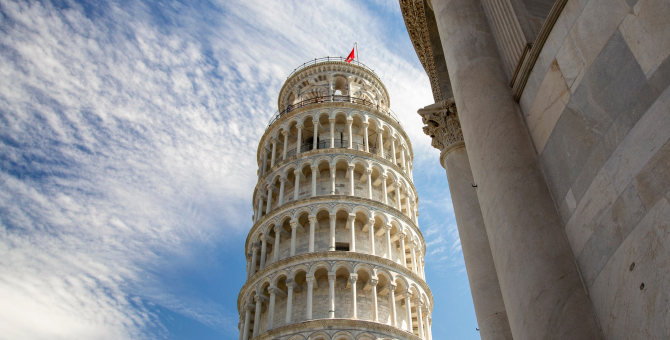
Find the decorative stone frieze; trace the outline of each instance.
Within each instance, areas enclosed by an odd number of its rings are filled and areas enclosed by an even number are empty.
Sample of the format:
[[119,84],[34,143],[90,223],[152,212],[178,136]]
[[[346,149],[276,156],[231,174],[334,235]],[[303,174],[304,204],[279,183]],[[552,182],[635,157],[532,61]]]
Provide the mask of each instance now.
[[441,89],[429,36],[426,22],[424,5],[424,1],[404,0],[400,0],[400,7],[410,38],[418,57],[428,76],[431,84],[434,100],[438,102],[443,100]]
[[443,152],[455,144],[463,142],[463,136],[456,106],[452,97],[450,99],[437,102],[418,110],[418,114],[422,117],[422,122],[427,125],[423,127],[424,133],[432,138],[431,145]]

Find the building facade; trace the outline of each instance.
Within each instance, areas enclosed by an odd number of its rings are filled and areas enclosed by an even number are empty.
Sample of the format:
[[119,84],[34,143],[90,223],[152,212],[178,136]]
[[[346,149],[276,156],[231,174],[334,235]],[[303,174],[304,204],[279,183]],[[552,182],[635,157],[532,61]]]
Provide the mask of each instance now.
[[670,339],[670,86],[670,1],[659,0],[399,0],[411,41],[429,78],[435,103],[418,110],[435,147],[441,150],[440,162],[446,170],[478,322],[482,339]]
[[339,59],[323,58],[302,65],[291,73],[279,93],[278,110],[264,133],[258,148],[258,182],[253,197],[254,211],[253,224],[246,241],[247,279],[238,296],[240,339],[330,340],[431,339],[432,294],[425,281],[424,268],[425,241],[418,227],[418,196],[412,180],[413,154],[411,144],[401,125],[389,108],[390,101],[387,90],[374,72],[362,64],[345,62]]

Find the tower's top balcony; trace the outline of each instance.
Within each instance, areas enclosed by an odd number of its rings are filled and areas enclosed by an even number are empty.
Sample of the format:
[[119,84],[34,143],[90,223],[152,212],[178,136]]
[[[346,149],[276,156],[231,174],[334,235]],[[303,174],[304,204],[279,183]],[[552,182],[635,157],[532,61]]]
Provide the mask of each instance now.
[[348,102],[371,107],[389,116],[399,123],[398,119],[390,109],[390,99],[387,90],[375,72],[367,66],[357,61],[346,62],[343,57],[325,57],[312,60],[301,65],[291,72],[280,91],[278,99],[278,110],[271,119],[268,126],[285,114],[303,106],[320,103],[336,102]]

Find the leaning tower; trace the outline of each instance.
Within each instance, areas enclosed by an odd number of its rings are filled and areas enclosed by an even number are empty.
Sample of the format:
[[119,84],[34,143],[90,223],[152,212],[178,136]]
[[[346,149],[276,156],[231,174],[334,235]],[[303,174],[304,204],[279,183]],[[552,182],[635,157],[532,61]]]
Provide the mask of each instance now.
[[278,110],[267,127],[258,147],[258,182],[253,195],[253,224],[246,241],[247,279],[238,296],[240,339],[324,340],[431,339],[431,315],[433,298],[424,276],[425,241],[418,227],[418,196],[412,180],[412,146],[399,121],[391,111],[388,92],[374,71],[357,62],[348,63],[339,58],[321,58],[303,64],[290,74],[279,93]]

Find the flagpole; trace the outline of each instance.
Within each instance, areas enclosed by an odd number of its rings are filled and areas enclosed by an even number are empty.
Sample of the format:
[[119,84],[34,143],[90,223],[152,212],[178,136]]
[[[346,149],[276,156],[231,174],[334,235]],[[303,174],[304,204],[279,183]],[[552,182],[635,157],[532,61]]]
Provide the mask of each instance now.
[[356,55],[357,61],[360,65],[359,53],[357,47],[357,42],[355,42]]

